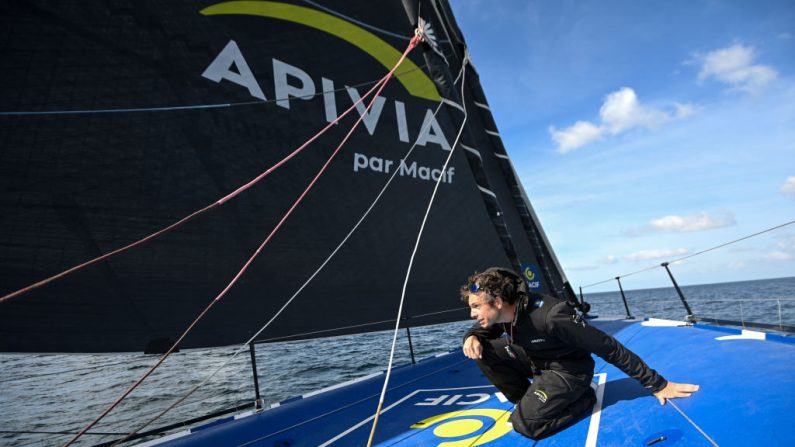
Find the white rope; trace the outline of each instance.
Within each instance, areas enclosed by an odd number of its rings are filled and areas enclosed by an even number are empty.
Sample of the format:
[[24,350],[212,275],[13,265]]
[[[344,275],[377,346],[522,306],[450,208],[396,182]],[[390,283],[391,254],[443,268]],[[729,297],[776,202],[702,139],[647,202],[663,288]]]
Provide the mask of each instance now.
[[[383,405],[391,373],[396,345],[407,287],[413,264],[427,220],[438,190],[443,178],[441,175],[437,180],[423,218],[409,262],[403,284],[394,333],[386,373],[373,424],[369,440],[367,446],[371,446],[382,405]],[[461,126],[459,130],[450,152],[442,168],[442,172],[446,171],[456,147],[458,146],[459,141],[467,122],[467,114],[465,97],[464,93],[465,81],[465,70],[468,61],[465,59],[462,64],[461,73],[461,97],[464,104],[463,111],[464,115]]]
[[[127,435],[127,439],[157,420],[184,401],[200,388],[207,384],[216,374],[222,370],[242,352],[247,349],[250,344],[275,321],[278,317],[325,267],[334,257],[355,232],[379,201],[400,170],[395,170],[369,207],[338,245],[318,268],[296,291],[267,323],[260,328],[256,333],[245,342],[241,346],[230,358],[211,373],[200,383],[192,388],[185,394],[157,415]],[[430,120],[421,130],[417,139],[400,161],[406,161],[417,145],[420,136],[430,128]],[[435,119],[442,106],[441,101],[433,115]],[[464,67],[457,77],[456,81],[460,78]],[[126,440],[126,438],[117,442],[114,446]]]

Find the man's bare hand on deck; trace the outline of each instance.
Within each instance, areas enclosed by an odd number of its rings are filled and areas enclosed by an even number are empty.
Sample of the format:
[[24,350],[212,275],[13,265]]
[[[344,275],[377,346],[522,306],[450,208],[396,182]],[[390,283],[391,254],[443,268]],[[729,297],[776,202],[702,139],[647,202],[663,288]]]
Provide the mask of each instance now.
[[667,399],[686,397],[690,397],[692,393],[699,390],[699,385],[677,383],[669,381],[663,389],[653,394],[657,398],[661,405],[665,405]]
[[464,343],[463,348],[464,355],[469,358],[475,360],[481,359],[482,355],[482,346],[479,340],[476,336],[472,335],[467,338]]

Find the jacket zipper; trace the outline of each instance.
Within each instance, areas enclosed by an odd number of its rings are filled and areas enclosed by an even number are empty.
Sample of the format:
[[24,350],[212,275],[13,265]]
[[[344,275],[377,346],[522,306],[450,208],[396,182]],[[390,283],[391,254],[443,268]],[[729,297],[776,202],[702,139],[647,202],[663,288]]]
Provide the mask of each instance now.
[[568,381],[563,375],[556,371],[550,369],[551,372],[557,375],[563,380],[567,387],[569,391],[573,391],[573,388]]

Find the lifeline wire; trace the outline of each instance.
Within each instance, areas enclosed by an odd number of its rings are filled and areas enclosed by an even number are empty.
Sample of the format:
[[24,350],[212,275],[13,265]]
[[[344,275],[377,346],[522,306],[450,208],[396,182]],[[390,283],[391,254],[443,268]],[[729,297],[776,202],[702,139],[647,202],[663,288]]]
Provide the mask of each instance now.
[[[411,272],[412,267],[427,220],[437,192],[444,176],[440,175],[435,184],[430,200],[421,224],[414,248],[410,257],[409,263],[404,281],[396,320],[396,324],[384,383],[374,418],[370,435],[368,440],[367,447],[371,447],[387,389],[391,373],[398,331],[400,327],[400,323],[408,282]],[[465,67],[468,63],[468,59],[464,59],[462,66],[461,92],[462,110],[464,114],[461,126],[446,160],[442,168],[442,172],[446,171],[455,149],[458,145],[467,121],[467,117],[466,102],[464,93],[466,68]]]
[[0,297],[0,303],[24,294],[71,274],[134,248],[160,236],[217,207],[222,205],[244,191],[250,188],[294,157],[341,120],[374,91],[385,82],[386,76],[378,81],[370,90],[338,117],[324,127],[316,134],[287,156],[265,171],[247,183],[213,203],[152,234],[125,246],[73,267],[23,288]]
[[[87,426],[63,447],[68,447],[86,431],[92,427],[103,418],[150,375],[176,348],[193,328],[226,293],[233,287],[287,219],[293,212],[311,189],[358,126],[400,64],[404,61],[408,54],[419,42],[419,36],[414,37],[396,64],[384,78],[375,94],[374,98],[331,155],[312,180],[307,187],[258,248],[230,282],[210,303],[189,326],[179,338],[163,356],[134,384],[115,402],[96,419]],[[244,186],[225,198],[227,200],[243,191],[248,186]]]
[[[267,323],[254,334],[248,341],[244,342],[236,352],[200,383],[195,386],[185,394],[153,418],[137,428],[122,439],[112,445],[117,445],[133,436],[144,428],[150,425],[164,415],[184,401],[222,370],[243,351],[247,349],[247,345],[251,343],[275,321],[278,317],[325,267],[333,258],[355,232],[382,197],[399,171],[395,170],[369,207],[338,245],[318,268],[297,290]],[[419,140],[419,137],[400,160],[405,162],[414,150]],[[330,330],[345,329],[393,321],[385,320],[380,322],[375,322],[332,329]],[[464,308],[458,308],[444,311],[417,315],[419,317],[433,315],[446,312],[457,311]],[[430,122],[420,129],[420,136],[430,127]],[[440,102],[432,116],[436,117],[442,105]],[[319,331],[310,333],[297,335],[309,335],[328,331]],[[463,68],[455,80],[457,82],[463,72]],[[266,340],[269,341],[276,340],[280,338]]]
[[706,432],[703,430],[693,421],[676,405],[674,403],[671,399],[666,400],[669,403],[695,428],[715,447],[720,447],[712,438],[708,436]]
[[[787,222],[746,236],[700,251],[683,257],[681,257],[673,260],[668,263],[672,264],[699,255],[751,238],[792,224],[795,223],[795,220]],[[660,265],[656,265],[617,277],[619,278],[623,278],[658,268]],[[581,288],[585,288],[616,280],[616,277],[605,280],[583,286]]]

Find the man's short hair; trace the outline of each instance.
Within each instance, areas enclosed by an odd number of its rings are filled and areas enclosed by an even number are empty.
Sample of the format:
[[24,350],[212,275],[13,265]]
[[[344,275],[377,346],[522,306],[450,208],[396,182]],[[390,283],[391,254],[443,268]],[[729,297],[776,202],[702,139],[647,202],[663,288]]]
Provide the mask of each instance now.
[[[472,290],[483,291],[487,293],[486,301],[491,304],[498,295],[504,301],[510,304],[514,303],[518,299],[517,286],[517,281],[521,281],[521,278],[512,275],[501,269],[490,269],[483,272],[476,272],[468,278],[468,282],[460,287],[460,292],[461,300],[467,303],[469,295],[473,293]],[[477,284],[477,288],[472,286]]]

